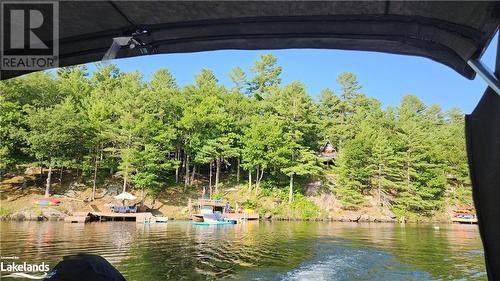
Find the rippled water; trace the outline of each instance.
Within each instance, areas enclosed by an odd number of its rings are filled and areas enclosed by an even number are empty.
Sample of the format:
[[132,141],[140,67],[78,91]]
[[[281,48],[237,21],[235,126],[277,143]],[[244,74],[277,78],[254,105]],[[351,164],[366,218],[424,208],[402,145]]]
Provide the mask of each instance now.
[[174,280],[212,280],[217,279],[240,280],[458,280],[486,280],[482,249],[476,225],[422,225],[331,223],[299,222],[267,222],[212,226],[194,226],[189,223],[176,222],[167,224],[149,225],[136,224],[132,222],[115,222],[83,224],[66,224],[57,222],[29,223],[0,222],[1,243],[0,248],[2,256],[19,256],[19,262],[48,262],[52,268],[63,256],[82,252],[98,254],[104,257],[120,270],[129,281]]

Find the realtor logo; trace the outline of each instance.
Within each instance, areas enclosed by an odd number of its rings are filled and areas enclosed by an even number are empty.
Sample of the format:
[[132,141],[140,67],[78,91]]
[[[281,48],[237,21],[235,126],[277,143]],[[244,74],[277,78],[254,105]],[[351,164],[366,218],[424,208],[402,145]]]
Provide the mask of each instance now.
[[59,9],[58,2],[54,1],[2,1],[1,6],[1,31],[0,70],[39,70],[58,66],[59,44]]

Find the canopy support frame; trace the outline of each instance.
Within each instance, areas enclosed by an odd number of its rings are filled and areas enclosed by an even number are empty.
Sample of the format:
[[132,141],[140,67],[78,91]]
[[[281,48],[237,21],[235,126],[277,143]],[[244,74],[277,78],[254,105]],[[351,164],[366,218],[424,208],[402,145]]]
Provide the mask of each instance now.
[[491,89],[493,89],[499,96],[500,94],[500,83],[499,81],[491,70],[483,63],[478,59],[470,59],[467,63],[488,85]]

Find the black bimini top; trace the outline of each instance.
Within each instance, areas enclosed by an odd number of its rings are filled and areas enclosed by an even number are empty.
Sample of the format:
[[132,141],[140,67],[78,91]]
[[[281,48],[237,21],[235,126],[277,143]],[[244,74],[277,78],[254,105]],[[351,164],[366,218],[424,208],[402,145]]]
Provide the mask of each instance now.
[[[421,56],[443,63],[469,79],[474,78],[475,73],[467,64],[468,59],[480,57],[498,28],[500,13],[500,3],[479,1],[469,2],[406,1],[402,2],[382,1],[351,2],[337,1],[94,1],[68,1],[59,3],[60,66],[65,66],[100,61],[110,46],[114,37],[128,36],[139,31],[145,32],[139,39],[148,46],[147,50],[123,48],[117,53],[117,58],[130,57],[144,54],[189,52],[224,49],[246,49],[318,48],[374,51]],[[1,71],[2,80],[26,73],[21,71]]]

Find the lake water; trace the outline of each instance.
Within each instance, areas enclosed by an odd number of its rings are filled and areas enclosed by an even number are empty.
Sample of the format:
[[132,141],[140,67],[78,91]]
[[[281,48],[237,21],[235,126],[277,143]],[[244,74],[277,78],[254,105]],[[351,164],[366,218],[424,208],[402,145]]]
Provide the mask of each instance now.
[[82,252],[102,255],[121,271],[128,281],[185,280],[321,280],[486,280],[483,251],[476,225],[420,225],[295,222],[267,222],[212,226],[194,226],[189,223],[176,222],[167,224],[145,225],[132,222],[113,222],[82,224],[67,224],[59,222],[27,222],[23,223],[0,222],[1,256],[17,256],[20,262],[48,262],[52,268],[63,256]]

